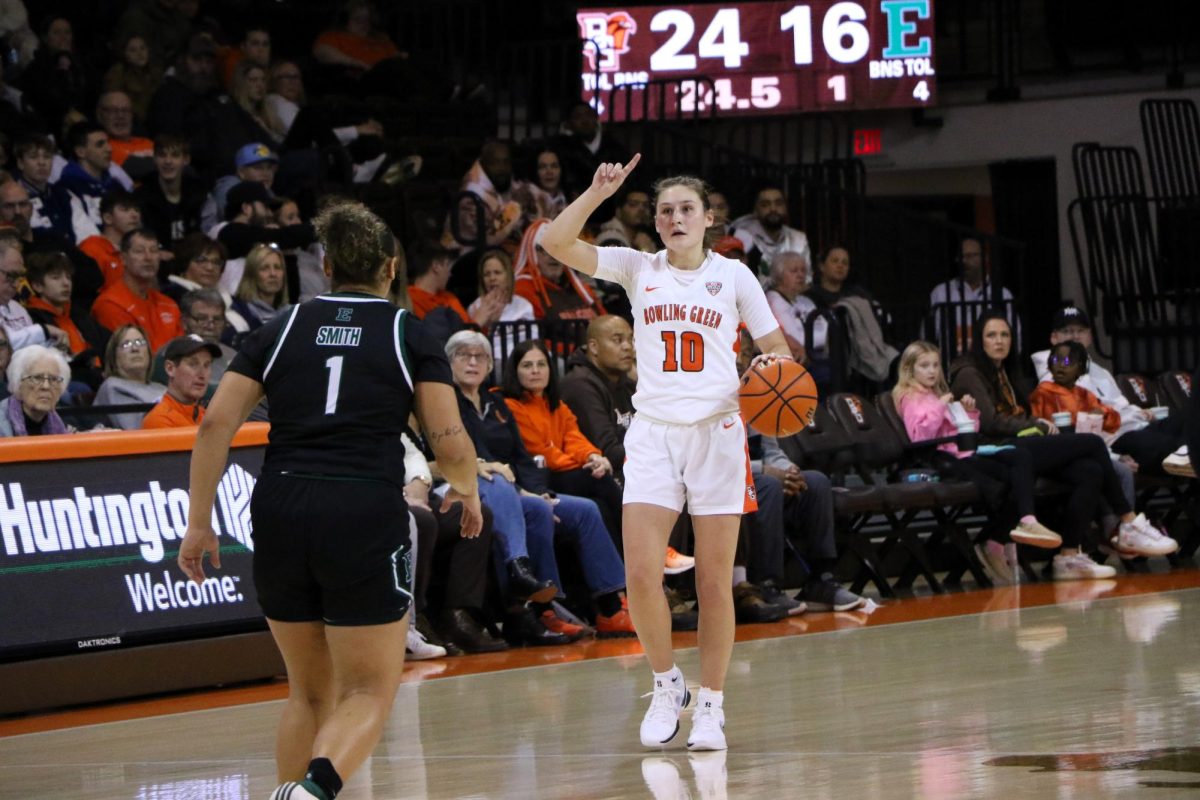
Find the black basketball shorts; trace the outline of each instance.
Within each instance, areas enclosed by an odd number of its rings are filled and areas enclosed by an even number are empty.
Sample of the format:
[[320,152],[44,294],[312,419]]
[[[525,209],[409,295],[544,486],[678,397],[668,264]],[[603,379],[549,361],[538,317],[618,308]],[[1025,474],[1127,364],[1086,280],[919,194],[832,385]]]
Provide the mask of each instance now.
[[251,502],[254,549],[253,573],[258,600],[266,618],[283,622],[322,621],[330,626],[358,626],[390,623],[402,619],[411,605],[412,549],[407,507],[400,487],[376,481],[338,480],[266,473],[256,483]]

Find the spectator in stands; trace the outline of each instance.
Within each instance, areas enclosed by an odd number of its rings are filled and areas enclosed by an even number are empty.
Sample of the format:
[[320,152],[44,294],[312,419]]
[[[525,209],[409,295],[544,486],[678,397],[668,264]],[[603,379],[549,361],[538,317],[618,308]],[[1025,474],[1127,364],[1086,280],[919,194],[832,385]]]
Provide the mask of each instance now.
[[35,135],[18,140],[14,148],[17,170],[15,177],[26,191],[32,204],[30,223],[34,240],[56,246],[68,246],[75,244],[74,233],[71,221],[71,198],[67,190],[59,184],[50,182],[54,156],[54,146],[51,138],[41,135]]
[[312,50],[313,57],[320,64],[342,68],[351,76],[360,77],[382,62],[396,58],[407,58],[407,54],[400,51],[383,30],[379,29],[375,7],[367,0],[350,0],[341,7],[336,28],[321,33],[315,41]]
[[[1119,424],[1110,446],[1114,452],[1132,457],[1140,469],[1152,474],[1162,474],[1162,461],[1184,443],[1187,413],[1176,411],[1163,420],[1155,420],[1152,413],[1129,402],[1125,397],[1112,374],[1091,357],[1092,329],[1090,317],[1084,309],[1068,306],[1057,311],[1052,319],[1051,345],[1056,346],[1065,342],[1078,342],[1085,350],[1087,368],[1074,385],[1096,396],[1101,403],[1115,411],[1119,416]],[[1049,363],[1050,349],[1033,353],[1032,359],[1039,382],[1053,381]]]
[[[179,303],[185,334],[189,336],[197,336],[218,348],[221,354],[212,361],[208,388],[203,399],[206,404],[215,392],[221,378],[238,351],[220,341],[226,325],[226,314],[222,296],[215,290],[202,288],[184,294]],[[154,357],[151,373],[151,381],[166,384],[167,378],[165,348]]]
[[0,324],[12,349],[18,351],[28,346],[48,344],[66,349],[67,334],[53,324],[39,324],[34,322],[27,309],[16,300],[17,283],[25,273],[23,257],[20,246],[12,236],[0,237]]
[[[997,305],[994,288],[990,282],[989,271],[985,267],[985,255],[982,241],[973,237],[964,237],[959,244],[959,253],[956,261],[960,272],[957,277],[936,285],[930,292],[930,304],[938,337],[946,327],[953,327],[959,351],[965,350],[972,338],[972,321],[987,309]],[[1009,312],[1010,323],[1015,317],[1012,307],[1013,295],[1007,288],[1001,287],[1001,301]]]
[[718,191],[709,191],[710,210],[713,214],[713,224],[710,229],[714,237],[718,240],[730,234],[730,210],[727,198],[724,194]]
[[502,390],[506,402],[516,420],[525,448],[531,455],[543,457],[549,470],[549,486],[554,491],[590,498],[597,502],[606,526],[618,549],[622,549],[622,491],[614,478],[612,465],[599,448],[582,434],[575,416],[561,399],[558,388],[557,369],[544,343],[539,340],[526,340],[515,347],[503,369]]
[[52,130],[58,131],[69,114],[77,118],[86,118],[90,86],[87,73],[74,49],[73,29],[70,21],[64,16],[52,13],[45,17],[39,30],[41,43],[32,61],[21,74],[21,85],[27,103],[38,110]]
[[744,243],[734,235],[727,235],[716,240],[712,247],[713,251],[728,258],[747,264],[748,257],[747,257]]
[[172,261],[184,237],[201,229],[201,212],[206,199],[206,192],[201,181],[187,171],[190,161],[190,145],[186,139],[172,134],[161,134],[154,139],[153,150],[155,174],[148,177],[136,194],[141,209],[145,226],[153,230],[164,249],[164,260],[169,254]]
[[370,183],[388,158],[383,148],[384,128],[376,119],[367,118],[355,124],[334,126],[326,114],[307,106],[302,74],[298,65],[291,61],[280,61],[270,67],[270,92],[266,98],[266,104],[283,125],[286,147],[348,148],[352,161],[351,178],[354,183]]
[[192,165],[202,179],[210,183],[234,170],[233,157],[239,147],[248,142],[237,114],[231,104],[222,101],[217,85],[215,70],[215,44],[208,33],[194,33],[175,61],[174,71],[167,75],[152,99],[148,116],[148,127],[154,134],[171,133],[188,139],[191,145]]
[[13,180],[5,180],[0,185],[0,223],[7,227],[13,238],[20,240],[22,247],[27,247],[34,242],[32,226],[33,204],[28,193],[21,182]]
[[[1077,429],[1082,426],[1079,414],[1095,414],[1101,417],[1100,424],[1106,441],[1110,441],[1112,436],[1117,433],[1121,423],[1120,415],[1115,409],[1102,403],[1096,394],[1078,383],[1080,378],[1087,374],[1089,363],[1088,355],[1085,347],[1077,341],[1067,340],[1051,346],[1047,360],[1051,380],[1040,382],[1030,396],[1031,413],[1039,418],[1053,419],[1054,414],[1062,412],[1069,413],[1071,417],[1070,425]],[[1171,447],[1163,457],[1175,448]]]
[[234,296],[219,284],[226,262],[224,246],[200,233],[191,233],[181,241],[176,259],[184,267],[180,275],[171,274],[162,292],[178,303],[186,293],[204,288],[216,290],[224,301],[227,327],[221,339],[228,343],[250,330],[249,322],[232,308]]
[[151,62],[150,49],[146,39],[138,34],[131,34],[121,40],[119,60],[110,67],[104,76],[103,87],[105,91],[120,91],[125,93],[131,101],[134,120],[141,125],[146,122],[151,99],[163,80],[163,70],[159,63]]
[[125,268],[121,280],[114,282],[99,295],[92,307],[92,314],[102,326],[113,331],[125,324],[137,324],[147,333],[152,352],[163,347],[167,342],[183,333],[179,309],[175,302],[157,290],[157,278],[159,259],[159,247],[153,233],[146,229],[135,229],[125,235],[120,246]]
[[[145,332],[134,323],[120,326],[112,335],[105,349],[104,370],[105,379],[98,390],[92,404],[98,406],[107,406],[158,403],[166,391],[166,385],[150,381],[152,363],[150,346]],[[124,430],[140,429],[145,412],[115,412],[108,415],[110,426]]]
[[[510,143],[500,140],[490,140],[484,143],[479,156],[463,178],[460,190],[472,196],[461,200],[457,209],[458,231],[453,232],[449,218],[442,242],[446,247],[468,252],[478,247],[501,247],[509,252],[515,252],[521,236],[525,213],[519,198],[525,191],[523,182],[514,180]],[[479,210],[482,206],[484,229],[479,231]]]
[[196,335],[185,335],[173,339],[164,349],[165,364],[168,380],[166,392],[156,406],[147,413],[142,423],[142,428],[147,429],[198,426],[204,417],[205,409],[201,402],[208,391],[212,361],[221,355],[220,348]]
[[527,187],[532,197],[534,207],[533,218],[554,219],[565,207],[568,201],[563,188],[563,172],[561,162],[557,152],[548,147],[537,148],[534,158],[533,180],[527,183]]
[[286,267],[283,254],[277,245],[270,243],[260,243],[253,246],[245,259],[245,268],[234,299],[233,308],[245,318],[253,331],[268,322],[281,311],[291,306],[286,277]]
[[514,279],[511,258],[503,250],[493,249],[485,252],[480,256],[478,270],[478,296],[468,307],[467,312],[471,319],[485,331],[496,322],[534,320],[534,310],[527,300],[514,294]]
[[6,373],[10,397],[0,402],[0,437],[5,437],[62,434],[71,432],[54,409],[65,390],[70,376],[70,369],[66,359],[59,350],[39,345],[31,345],[13,354]]
[[[299,296],[296,301],[304,302],[331,289],[330,277],[325,275],[322,259],[322,249],[315,243],[306,248],[292,248],[284,249],[285,260],[289,263],[295,262],[297,272]],[[303,224],[298,204],[290,198],[276,197],[270,205],[276,225],[282,228]]]
[[615,197],[616,209],[614,217],[601,225],[601,236],[605,230],[615,229],[620,231],[631,247],[642,252],[655,252],[658,248],[654,238],[650,233],[652,220],[650,195],[643,189],[624,186]]
[[123,91],[109,90],[100,95],[96,108],[96,119],[107,135],[111,151],[112,162],[119,166],[136,181],[144,180],[154,169],[154,142],[148,138],[134,135],[134,111],[131,98]]
[[[746,568],[747,583],[735,585],[735,609],[741,621],[758,613],[771,617],[771,607],[782,608],[788,616],[809,611],[851,611],[866,605],[865,599],[841,586],[834,577],[838,559],[834,528],[833,487],[827,475],[815,470],[802,470],[787,457],[775,437],[766,436],[747,428],[747,448],[759,508],[750,518],[750,545]],[[804,582],[794,598],[783,593],[785,536],[793,539],[803,555]],[[758,351],[748,333],[743,329],[738,357],[738,371],[745,371]]]
[[581,432],[591,442],[595,443],[613,467],[615,477],[620,481],[625,460],[624,438],[635,412],[632,400],[637,384],[627,376],[634,360],[633,332],[628,322],[619,316],[604,315],[592,319],[587,330],[585,346],[576,350],[567,360],[567,372],[560,386],[561,399],[575,415]]
[[[1193,390],[1190,397],[1190,402],[1186,414],[1185,433],[1188,450],[1188,456],[1192,469],[1193,474],[1200,475],[1200,391]],[[1192,376],[1192,387],[1200,386],[1200,366]]]
[[99,230],[103,224],[100,214],[100,204],[103,196],[116,189],[132,190],[132,183],[127,183],[128,178],[119,181],[111,169],[112,163],[112,152],[107,133],[98,125],[88,122],[81,122],[71,126],[66,135],[64,154],[69,159],[57,183],[72,194],[79,205],[83,219],[74,219],[76,241],[82,241]]
[[121,279],[125,269],[120,250],[122,240],[126,234],[141,227],[141,209],[135,197],[122,189],[116,188],[104,195],[100,202],[99,209],[102,226],[100,233],[84,239],[80,244],[80,250],[94,261],[103,278],[103,287],[107,288]]
[[[11,360],[13,353],[12,346],[4,329],[0,326],[0,374],[4,374]],[[0,384],[0,400],[7,399],[10,395],[7,386],[7,380]]]
[[[939,471],[977,484],[986,504],[1001,524],[1002,530],[1011,530],[976,546],[976,553],[996,583],[1013,583],[1015,565],[1008,563],[1003,544],[1007,540],[1052,549],[1062,545],[1062,537],[1042,524],[1036,517],[1034,502],[1035,478],[1032,455],[1022,448],[990,449],[985,456],[970,450],[960,450],[955,443],[942,443],[937,449],[951,458],[938,457],[931,459]],[[940,350],[929,342],[916,341],[906,347],[898,366],[898,383],[891,392],[896,410],[903,420],[909,439],[914,443],[957,435],[958,427],[950,405],[956,399],[943,377]],[[966,393],[957,399],[978,430],[980,416],[974,396]]]
[[[482,504],[484,523],[479,537],[465,538],[460,535],[462,505],[456,503],[443,513],[440,502],[431,502],[432,470],[421,448],[406,434],[401,435],[404,448],[405,499],[416,523],[417,531],[413,596],[414,621],[409,630],[408,650],[414,655],[428,648],[413,639],[415,635],[428,644],[444,651],[439,655],[504,651],[508,647],[503,640],[495,637],[479,624],[485,597],[489,556],[493,543],[493,513]],[[429,590],[435,572],[444,585],[437,628],[427,618]]]
[[235,174],[223,176],[217,180],[201,211],[201,229],[210,236],[216,236],[216,228],[222,220],[227,219],[226,212],[229,191],[240,182],[254,182],[263,185],[268,191],[268,196],[274,198],[272,190],[279,165],[279,157],[268,145],[260,143],[252,143],[240,147],[235,156]]
[[[436,308],[447,308],[464,324],[472,322],[472,318],[455,295],[447,290],[452,268],[452,255],[443,248],[431,244],[415,248],[409,259],[408,272],[408,293],[413,313],[418,319],[424,319]],[[492,313],[493,299],[486,309],[476,309],[481,319]]]
[[245,28],[241,40],[236,48],[225,48],[220,58],[221,63],[220,72],[223,85],[227,88],[232,88],[235,81],[235,74],[238,67],[248,62],[258,65],[265,70],[270,66],[272,50],[271,34],[265,26],[252,23]]
[[536,220],[527,229],[522,239],[516,262],[514,286],[514,293],[525,299],[532,305],[536,319],[590,319],[607,312],[595,292],[576,271],[568,269],[542,248],[539,242],[545,228],[546,220]]
[[734,220],[731,224],[734,233],[745,245],[749,265],[761,275],[767,274],[771,261],[778,252],[788,251],[800,253],[807,259],[812,259],[807,237],[804,232],[788,226],[788,207],[786,198],[781,187],[768,185],[759,189],[756,194],[752,213]]
[[[543,470],[538,469],[525,448],[516,421],[499,394],[481,390],[493,367],[488,341],[481,333],[463,330],[453,335],[445,346],[458,392],[460,414],[481,458],[480,473],[492,486],[481,483],[481,494],[518,489],[519,506],[529,537],[532,555],[541,573],[561,587],[552,539],[556,530],[573,540],[587,584],[598,609],[597,629],[600,636],[633,635],[634,631],[623,602],[624,572],[620,557],[611,540],[595,502],[582,497],[550,493]],[[531,604],[535,617],[549,630],[577,640],[584,629],[559,617],[547,602]]]
[[286,133],[286,128],[266,100],[268,88],[266,67],[248,59],[240,62],[234,70],[230,93],[230,97],[240,114],[243,126],[250,140],[257,142],[269,142],[277,147],[282,144]]
[[[1052,421],[1032,417],[1018,398],[1027,395],[1014,388],[1015,356],[1012,346],[1012,330],[1003,312],[993,311],[980,318],[974,332],[972,350],[956,359],[951,366],[951,390],[955,396],[972,395],[980,412],[980,432],[986,441],[1009,443],[1029,451],[1036,476],[1052,475],[1070,487],[1070,494],[1064,506],[1063,549],[1054,559],[1054,575],[1057,580],[1109,578],[1116,574],[1114,568],[1094,563],[1082,549],[1101,498],[1121,520],[1114,538],[1117,549],[1126,552],[1137,550],[1149,554],[1176,545],[1129,506],[1103,441],[1095,435],[1056,436],[1060,432]],[[1037,434],[1052,434],[1053,439]]]
[[863,286],[849,281],[850,263],[850,256],[847,248],[841,245],[832,245],[821,252],[816,278],[811,282],[807,292],[818,308],[832,308],[845,297],[859,297],[874,301],[871,296]]
[[[231,188],[227,196],[225,212],[229,221],[219,229],[216,238],[225,246],[230,259],[239,259],[247,255],[255,244],[273,243],[282,248],[306,247],[315,241],[315,232],[311,224],[303,223],[282,227],[274,227],[274,218],[268,205],[273,199],[265,186],[258,182],[244,181]],[[241,269],[230,269],[231,264],[227,264],[227,269],[222,278],[222,284],[228,288],[236,288],[241,279]]]
[[[1070,426],[1074,432],[1097,434],[1110,446],[1120,426],[1120,415],[1112,408],[1103,404],[1094,392],[1077,385],[1078,379],[1086,373],[1089,359],[1085,348],[1078,341],[1064,341],[1052,347],[1049,359],[1051,380],[1039,383],[1029,398],[1031,413],[1041,418],[1054,419],[1054,414],[1064,412],[1070,415]],[[1123,492],[1131,508],[1136,504],[1135,477],[1139,464],[1131,455],[1114,456],[1114,467],[1121,482]],[[1161,469],[1161,461],[1175,449],[1170,448],[1163,451],[1155,465]]]
[[191,21],[181,8],[178,0],[132,0],[118,23],[116,41],[126,41],[133,36],[139,36],[150,46],[154,62],[161,64],[171,64],[187,44]]
[[826,249],[822,255],[817,277],[806,293],[814,302],[818,309],[830,309],[836,307],[844,308],[849,369],[870,381],[881,382],[888,380],[900,352],[885,341],[880,322],[880,312],[867,291],[860,286],[849,282],[850,256],[845,247],[836,245]]
[[563,171],[564,190],[569,194],[576,195],[588,187],[598,166],[604,162],[627,163],[630,155],[627,148],[604,133],[596,109],[586,102],[580,101],[572,105],[565,116],[558,135],[551,140],[550,145],[559,155]]
[[[799,362],[806,362],[806,345],[805,320],[816,311],[816,304],[804,293],[809,284],[809,262],[804,254],[792,251],[782,251],[777,253],[770,266],[768,277],[769,288],[766,295],[769,304],[783,331],[794,359]],[[824,351],[826,347],[827,322],[820,318],[814,322],[813,339],[813,351]]]
[[73,372],[76,379],[88,383],[93,390],[98,387],[102,378],[98,366],[110,334],[100,327],[88,313],[72,306],[71,302],[74,266],[70,259],[62,252],[32,253],[27,262],[27,280],[34,294],[25,303],[34,322],[53,326],[64,331],[67,337],[68,351],[73,360]]

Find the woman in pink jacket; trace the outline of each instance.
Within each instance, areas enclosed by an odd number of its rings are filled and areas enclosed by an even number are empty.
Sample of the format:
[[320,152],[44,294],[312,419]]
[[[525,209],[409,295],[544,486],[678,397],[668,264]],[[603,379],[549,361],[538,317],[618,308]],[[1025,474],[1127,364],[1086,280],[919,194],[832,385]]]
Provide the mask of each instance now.
[[[953,443],[942,443],[937,448],[949,456],[937,459],[941,467],[980,485],[986,498],[1001,514],[1000,520],[1017,518],[1008,536],[1012,541],[1048,549],[1056,548],[1062,544],[1061,536],[1042,525],[1034,514],[1034,472],[1032,458],[1022,449],[1010,447],[991,448],[986,455],[960,449]],[[911,343],[901,355],[893,398],[911,441],[915,443],[954,435],[959,432],[949,404],[955,401],[942,372],[940,351],[932,344],[919,340]],[[1005,560],[1001,542],[989,541],[977,550],[984,563],[1002,579],[1011,579],[1011,568]],[[964,394],[960,401],[978,433],[979,414],[973,397]],[[986,490],[1002,485],[1008,490],[1003,496]]]

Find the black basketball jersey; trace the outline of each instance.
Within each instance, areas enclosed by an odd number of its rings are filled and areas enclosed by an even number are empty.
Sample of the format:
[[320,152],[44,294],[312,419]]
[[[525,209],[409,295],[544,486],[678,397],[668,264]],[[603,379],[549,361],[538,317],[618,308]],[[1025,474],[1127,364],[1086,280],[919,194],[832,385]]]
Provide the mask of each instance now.
[[375,296],[355,293],[328,293],[282,313],[247,337],[229,369],[262,383],[267,397],[271,427],[263,471],[347,478],[383,480],[404,486],[403,445],[400,439],[413,406],[415,383],[424,381],[452,384],[450,368],[440,345],[412,315]]

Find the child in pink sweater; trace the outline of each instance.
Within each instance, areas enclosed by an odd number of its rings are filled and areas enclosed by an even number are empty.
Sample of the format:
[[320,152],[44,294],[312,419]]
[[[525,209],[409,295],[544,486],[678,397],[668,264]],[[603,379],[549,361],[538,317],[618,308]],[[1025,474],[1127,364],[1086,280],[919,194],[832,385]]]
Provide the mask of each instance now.
[[[953,472],[984,487],[999,482],[1006,485],[1008,491],[1003,506],[1011,514],[1015,511],[1016,523],[1008,534],[1012,541],[1048,549],[1058,548],[1062,542],[1061,536],[1042,525],[1034,514],[1034,471],[1030,455],[1019,448],[993,448],[985,455],[961,450],[954,443],[944,443],[937,447],[957,459],[950,466]],[[893,398],[911,441],[915,443],[955,435],[958,430],[949,405],[954,400],[942,372],[940,352],[933,344],[918,340],[907,346],[900,359],[897,384],[893,391]],[[1003,577],[1009,577],[1005,570],[996,568],[994,561],[1002,547],[997,542],[988,542],[987,548],[980,548],[981,559]],[[959,400],[979,431],[979,416],[973,397],[965,395]]]

